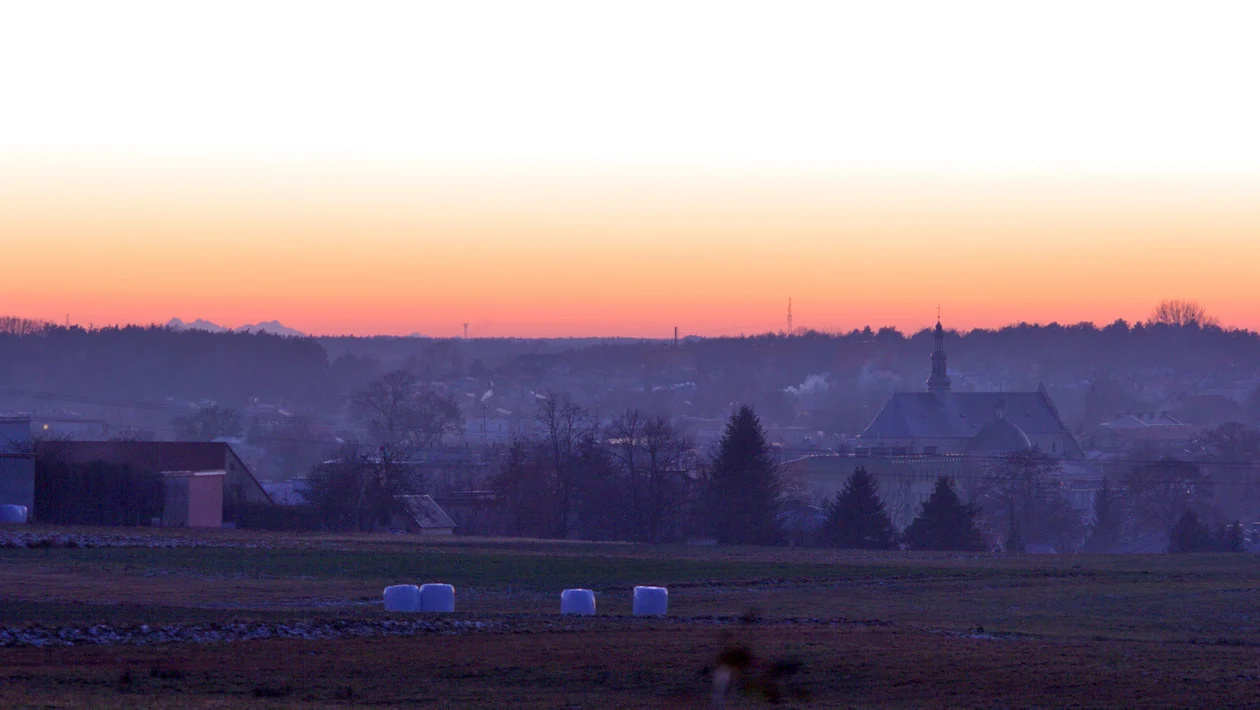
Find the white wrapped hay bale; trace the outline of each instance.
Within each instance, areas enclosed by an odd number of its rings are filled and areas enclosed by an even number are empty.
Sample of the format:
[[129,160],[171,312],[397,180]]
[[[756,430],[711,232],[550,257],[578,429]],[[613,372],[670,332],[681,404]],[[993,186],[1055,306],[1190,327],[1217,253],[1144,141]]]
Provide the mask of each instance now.
[[421,610],[421,590],[415,585],[395,585],[384,588],[384,604],[386,612],[417,612]]
[[635,616],[663,616],[667,614],[668,604],[668,590],[662,587],[642,586],[635,586],[633,600],[633,612]]
[[561,593],[561,615],[596,615],[596,610],[595,596],[592,590],[584,589],[567,589]]
[[424,612],[438,612],[449,613],[455,611],[455,591],[453,586],[448,584],[425,584],[420,587],[420,610]]
[[28,510],[27,506],[6,504],[0,506],[0,523],[12,523],[23,524],[27,522],[28,518]]

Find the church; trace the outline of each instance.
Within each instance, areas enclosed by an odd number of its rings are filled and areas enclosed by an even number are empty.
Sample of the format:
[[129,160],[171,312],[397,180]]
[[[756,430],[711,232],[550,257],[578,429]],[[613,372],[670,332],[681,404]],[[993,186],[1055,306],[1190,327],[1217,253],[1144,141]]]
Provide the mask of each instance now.
[[1080,445],[1062,421],[1059,412],[1043,385],[1030,392],[953,392],[951,387],[944,344],[945,332],[939,320],[934,330],[935,346],[931,358],[931,372],[924,391],[896,393],[859,437],[860,453],[870,456],[958,455],[989,456],[1035,449],[1060,459],[1079,460],[1085,458]]

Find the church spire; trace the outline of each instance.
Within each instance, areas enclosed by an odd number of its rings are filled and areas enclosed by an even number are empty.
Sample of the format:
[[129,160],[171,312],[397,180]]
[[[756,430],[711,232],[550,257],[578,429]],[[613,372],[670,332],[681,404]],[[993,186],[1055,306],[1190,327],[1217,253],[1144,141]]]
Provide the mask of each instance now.
[[931,374],[926,384],[929,392],[945,392],[951,390],[951,383],[947,373],[947,359],[944,347],[944,337],[945,333],[938,315],[938,321],[934,330],[935,347],[931,357]]

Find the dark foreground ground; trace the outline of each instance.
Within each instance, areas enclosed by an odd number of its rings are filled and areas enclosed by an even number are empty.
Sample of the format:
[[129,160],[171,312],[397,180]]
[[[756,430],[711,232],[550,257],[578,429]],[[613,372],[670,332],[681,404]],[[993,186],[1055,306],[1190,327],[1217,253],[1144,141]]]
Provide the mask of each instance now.
[[[1250,556],[1016,557],[632,546],[478,540],[425,541],[396,536],[298,536],[225,533],[115,532],[34,528],[20,541],[37,547],[0,548],[0,706],[205,707],[414,704],[451,707],[705,707],[720,653],[742,648],[751,658],[729,707],[760,707],[777,698],[783,706],[1109,706],[1252,707],[1260,705],[1260,561]],[[378,602],[385,583],[443,581],[458,585],[458,613],[450,616],[385,615]],[[633,584],[663,584],[671,588],[671,618],[650,621],[627,616]],[[590,620],[558,617],[558,591],[575,585],[596,589],[601,615]]]

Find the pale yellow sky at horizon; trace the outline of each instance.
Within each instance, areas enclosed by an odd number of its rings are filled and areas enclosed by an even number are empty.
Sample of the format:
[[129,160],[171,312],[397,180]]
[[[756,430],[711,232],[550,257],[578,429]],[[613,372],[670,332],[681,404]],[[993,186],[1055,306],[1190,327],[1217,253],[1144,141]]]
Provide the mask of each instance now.
[[1249,267],[1260,260],[1260,93],[1250,90],[1260,58],[1260,7],[1248,2],[927,2],[581,2],[574,0],[432,2],[236,0],[201,5],[148,0],[52,1],[0,5],[0,65],[8,67],[0,119],[0,242],[11,268],[0,282],[0,313],[90,324],[205,318],[231,325],[276,319],[307,332],[456,335],[468,321],[474,335],[609,335],[730,334],[781,329],[791,296],[798,326],[832,329],[888,324],[911,330],[927,325],[941,302],[951,327],[999,326],[1013,321],[1141,320],[1161,298],[1196,298],[1227,324],[1260,329],[1260,308]]

